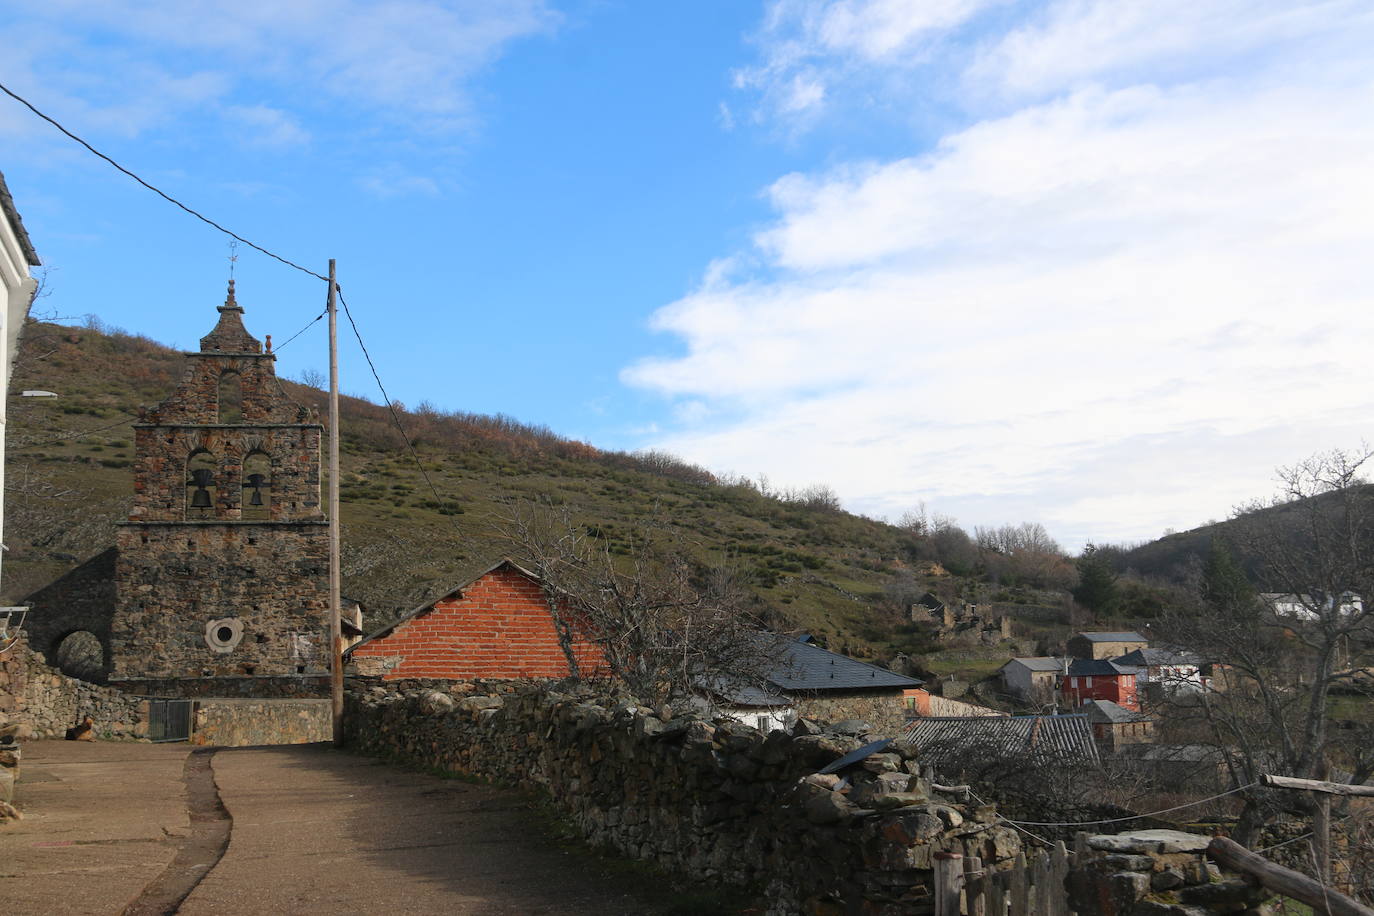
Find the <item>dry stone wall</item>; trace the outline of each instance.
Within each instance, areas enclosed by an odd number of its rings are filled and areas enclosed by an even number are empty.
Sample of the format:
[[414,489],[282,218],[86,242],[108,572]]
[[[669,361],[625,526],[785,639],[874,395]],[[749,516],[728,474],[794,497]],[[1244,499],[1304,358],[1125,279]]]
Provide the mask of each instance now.
[[146,699],[129,696],[117,690],[71,678],[44,663],[41,657],[22,641],[0,655],[0,722],[22,724],[34,738],[61,738],[69,728],[88,716],[94,718],[94,730],[97,737],[132,739],[147,736],[148,704]]
[[933,912],[931,866],[934,853],[951,850],[1003,863],[1021,849],[1018,835],[997,822],[993,807],[973,807],[935,789],[909,748],[875,754],[837,775],[816,773],[874,736],[825,730],[804,718],[790,731],[760,732],[746,725],[624,704],[607,706],[588,697],[506,682],[487,694],[481,684],[398,692],[379,686],[354,688],[347,697],[346,728],[350,742],[363,751],[428,767],[544,791],[591,842],[702,880],[758,889],[772,914],[917,914]]

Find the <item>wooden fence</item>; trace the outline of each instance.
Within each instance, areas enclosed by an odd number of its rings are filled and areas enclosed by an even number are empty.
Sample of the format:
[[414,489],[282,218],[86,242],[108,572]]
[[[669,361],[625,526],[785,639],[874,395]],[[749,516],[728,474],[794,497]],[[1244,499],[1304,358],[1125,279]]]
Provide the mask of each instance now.
[[937,916],[1070,916],[1064,882],[1071,865],[1079,860],[1081,849],[1071,854],[1061,840],[1050,850],[1028,862],[1024,854],[1019,852],[1009,869],[984,868],[981,858],[963,857],[956,853],[940,853],[935,855],[934,884]]

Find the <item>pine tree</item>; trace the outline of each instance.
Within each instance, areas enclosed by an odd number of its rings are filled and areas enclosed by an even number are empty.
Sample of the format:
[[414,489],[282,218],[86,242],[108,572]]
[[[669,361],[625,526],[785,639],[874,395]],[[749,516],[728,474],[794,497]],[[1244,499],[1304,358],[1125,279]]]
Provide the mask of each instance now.
[[1107,558],[1100,553],[1095,545],[1089,543],[1077,561],[1080,580],[1078,586],[1072,592],[1074,599],[1097,615],[1108,615],[1116,609],[1120,600],[1119,590],[1116,583],[1117,575]]

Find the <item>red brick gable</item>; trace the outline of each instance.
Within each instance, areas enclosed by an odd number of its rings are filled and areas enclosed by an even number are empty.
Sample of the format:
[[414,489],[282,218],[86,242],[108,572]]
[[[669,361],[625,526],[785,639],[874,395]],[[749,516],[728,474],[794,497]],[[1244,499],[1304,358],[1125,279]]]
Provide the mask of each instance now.
[[[352,660],[378,659],[391,665],[383,679],[426,678],[463,680],[479,678],[561,678],[570,674],[545,597],[539,583],[507,561],[480,576],[476,580],[395,625],[390,631],[354,646],[350,653]],[[601,666],[601,654],[594,645],[583,642],[574,648],[583,675]]]

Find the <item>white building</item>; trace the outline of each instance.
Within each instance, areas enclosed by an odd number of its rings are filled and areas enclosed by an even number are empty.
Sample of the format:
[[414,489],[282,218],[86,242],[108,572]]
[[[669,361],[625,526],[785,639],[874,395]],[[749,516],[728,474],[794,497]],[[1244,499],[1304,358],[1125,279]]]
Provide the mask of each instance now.
[[[41,265],[0,173],[0,290],[4,291],[0,299],[0,363],[4,385],[0,392],[0,543],[3,543],[4,453],[6,407],[11,373],[20,335],[37,289],[37,281],[31,276],[29,268]],[[4,551],[0,550],[1,564]]]
[[[1264,593],[1260,597],[1277,616],[1305,620],[1314,620],[1322,613],[1330,610],[1336,602],[1329,596],[1302,594]],[[1364,609],[1361,596],[1347,590],[1340,595],[1339,604],[1340,613],[1347,616],[1361,613]]]

